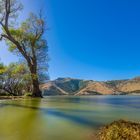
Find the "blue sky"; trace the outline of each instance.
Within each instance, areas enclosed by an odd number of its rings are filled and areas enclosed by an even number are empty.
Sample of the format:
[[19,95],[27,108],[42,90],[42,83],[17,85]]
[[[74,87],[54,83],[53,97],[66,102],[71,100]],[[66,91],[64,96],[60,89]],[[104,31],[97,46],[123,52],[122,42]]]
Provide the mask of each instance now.
[[[58,77],[69,77],[86,79],[103,80],[120,79],[124,79],[131,78],[136,76],[140,76],[140,7],[140,1],[136,0],[119,0],[115,1],[109,0],[21,0],[24,5],[24,9],[20,15],[20,21],[26,17],[30,11],[38,11],[41,6],[44,10],[44,15],[46,15],[46,21],[48,24],[49,29],[47,32],[46,37],[48,41],[49,49],[49,53],[51,60],[49,63],[50,66],[49,71],[51,79],[54,79]],[[7,64],[18,59],[14,56],[7,52],[5,45],[2,43],[0,46],[0,57],[2,61]]]

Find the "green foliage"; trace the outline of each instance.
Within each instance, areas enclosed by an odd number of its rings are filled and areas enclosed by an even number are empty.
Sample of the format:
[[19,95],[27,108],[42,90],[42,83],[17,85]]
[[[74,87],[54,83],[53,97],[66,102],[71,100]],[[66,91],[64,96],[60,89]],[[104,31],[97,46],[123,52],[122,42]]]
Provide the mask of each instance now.
[[[49,60],[47,52],[48,52],[48,48],[46,40],[43,36],[44,30],[44,23],[43,19],[39,18],[39,17],[32,13],[30,13],[29,18],[27,18],[22,24],[21,22],[21,26],[17,28],[9,28],[9,31],[12,37],[14,37],[17,42],[19,42],[20,46],[22,46],[22,49],[27,56],[31,61],[30,63],[34,65],[35,68],[37,68],[37,73],[31,73],[31,77],[34,79],[36,79],[38,78],[41,83],[49,78],[47,74],[48,68],[48,60]],[[10,51],[18,55],[21,55],[22,57],[21,53],[17,47],[14,43],[8,40],[6,40],[7,44],[9,47],[9,51]],[[37,62],[34,62],[35,61]],[[37,64],[34,64],[35,63]]]
[[0,75],[0,87],[1,93],[7,93],[13,95],[22,95],[24,92],[32,90],[31,89],[31,79],[28,68],[25,64],[12,63],[7,66],[3,66],[2,70],[0,71],[2,71]]
[[26,97],[31,97],[32,95],[32,93],[31,92],[27,92],[23,95]]
[[11,44],[8,50],[11,52],[13,52],[17,49],[16,45],[12,44]]
[[5,68],[3,64],[1,62],[0,65],[0,75],[1,75],[5,72]]
[[0,96],[10,96],[10,94],[6,92],[0,92]]
[[[43,20],[42,16],[40,12],[38,15],[31,13],[27,19],[22,23],[18,26],[14,26],[11,24],[11,20],[13,20],[16,16],[17,18],[18,13],[22,8],[21,3],[16,0],[0,0],[0,24],[2,29],[1,30],[1,39],[5,40],[6,41],[10,51],[17,54],[19,56],[23,59],[26,63],[28,67],[29,73],[32,80],[33,94],[34,96],[38,97],[42,97],[41,92],[39,88],[39,83],[43,82],[47,82],[45,81],[48,80],[47,69],[48,71],[48,56],[47,51],[48,53],[48,48],[46,38],[44,38],[44,32],[46,32],[44,18]],[[8,76],[15,77],[19,72],[20,67],[13,70],[11,67],[12,73],[8,72],[10,75]],[[28,76],[26,74],[26,80]]]

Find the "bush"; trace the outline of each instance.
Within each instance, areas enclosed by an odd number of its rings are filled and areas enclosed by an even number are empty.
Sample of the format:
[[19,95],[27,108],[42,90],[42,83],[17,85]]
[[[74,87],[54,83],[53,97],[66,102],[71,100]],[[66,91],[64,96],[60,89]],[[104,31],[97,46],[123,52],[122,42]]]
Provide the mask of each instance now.
[[4,92],[0,93],[0,96],[12,96],[10,94],[6,93],[2,93]]
[[111,124],[106,126],[101,129],[98,136],[99,138],[99,140],[140,140],[140,124],[138,123],[128,121],[120,120],[118,121],[116,121],[112,123]]
[[26,96],[31,97],[32,95],[32,93],[31,92],[27,92],[23,95]]

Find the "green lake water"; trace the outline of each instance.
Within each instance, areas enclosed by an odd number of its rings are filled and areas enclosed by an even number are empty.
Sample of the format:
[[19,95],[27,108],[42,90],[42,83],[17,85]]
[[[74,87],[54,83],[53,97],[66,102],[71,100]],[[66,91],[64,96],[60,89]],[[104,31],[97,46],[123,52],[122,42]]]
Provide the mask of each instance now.
[[140,96],[104,96],[72,97],[68,97],[61,96],[57,97],[46,97],[43,99],[25,99],[10,101],[12,100],[0,101],[0,140],[89,140],[92,134],[98,130],[102,126],[115,120],[122,119],[130,120],[140,122]]

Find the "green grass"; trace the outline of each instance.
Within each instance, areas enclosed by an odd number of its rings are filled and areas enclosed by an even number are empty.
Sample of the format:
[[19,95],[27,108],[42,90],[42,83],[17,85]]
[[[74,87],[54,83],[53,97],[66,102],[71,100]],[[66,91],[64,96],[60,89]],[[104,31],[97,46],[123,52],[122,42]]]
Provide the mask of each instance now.
[[31,92],[27,92],[23,95],[26,97],[31,97],[32,95],[32,93]]

